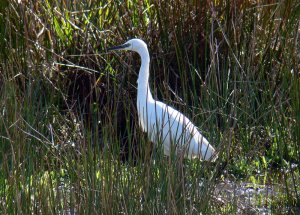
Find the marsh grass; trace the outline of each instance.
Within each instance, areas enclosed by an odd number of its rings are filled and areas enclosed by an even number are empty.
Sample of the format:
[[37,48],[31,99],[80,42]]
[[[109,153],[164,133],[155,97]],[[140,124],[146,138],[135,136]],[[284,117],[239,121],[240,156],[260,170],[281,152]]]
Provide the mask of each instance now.
[[[72,3],[65,1],[29,1],[25,2],[3,1],[0,5],[1,26],[0,30],[1,46],[0,101],[0,211],[4,214],[114,214],[118,213],[133,214],[141,213],[162,214],[218,214],[247,213],[249,208],[265,208],[273,212],[295,212],[299,204],[299,121],[299,17],[300,5],[296,1],[282,2],[272,1],[265,4],[238,1],[234,3],[215,1],[214,5],[205,1],[184,2],[179,0],[168,1],[84,1]],[[155,97],[175,107],[186,114],[219,151],[219,159],[214,163],[183,160],[175,156],[163,157],[160,147],[153,147],[138,127],[136,109],[136,82],[140,59],[133,53],[106,53],[106,46],[124,43],[129,37],[143,38],[148,44],[151,54],[150,85]],[[228,180],[235,183],[242,181],[252,182],[253,186],[273,186],[275,195],[261,195],[248,206],[238,194],[233,203],[215,187]]]

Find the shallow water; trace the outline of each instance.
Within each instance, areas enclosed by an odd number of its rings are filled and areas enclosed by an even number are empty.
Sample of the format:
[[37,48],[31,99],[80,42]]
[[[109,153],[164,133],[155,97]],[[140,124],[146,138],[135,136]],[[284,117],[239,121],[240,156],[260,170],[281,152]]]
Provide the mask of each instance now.
[[[279,184],[265,185],[259,185],[251,183],[243,182],[234,182],[229,180],[225,180],[217,185],[214,193],[214,197],[217,203],[221,206],[225,206],[229,204],[236,207],[235,211],[239,214],[257,214],[262,215],[273,214],[274,211],[271,211],[271,202],[279,198],[283,195],[284,190],[283,185]],[[279,214],[300,214],[299,208],[276,208]]]
[[[218,184],[217,185],[215,191],[215,196],[216,200],[222,205],[231,204],[235,204],[237,208],[236,209],[238,213],[255,214],[271,214],[271,209],[267,199],[271,198],[277,194],[271,186],[262,186],[254,185],[250,183],[240,182],[238,183],[227,180]],[[261,200],[261,202],[257,201]]]

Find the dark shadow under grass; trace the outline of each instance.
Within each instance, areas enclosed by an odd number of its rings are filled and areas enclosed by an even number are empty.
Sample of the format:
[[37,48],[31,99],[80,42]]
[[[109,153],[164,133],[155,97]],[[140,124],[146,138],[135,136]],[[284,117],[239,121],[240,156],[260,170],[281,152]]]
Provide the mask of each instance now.
[[[300,87],[299,70],[299,5],[298,1],[280,2],[272,1],[267,4],[251,1],[225,2],[219,1],[212,3],[205,1],[184,2],[180,0],[156,1],[84,1],[78,2],[56,1],[2,1],[0,8],[0,214],[189,214],[278,213],[297,214],[299,210],[299,133],[299,92]],[[155,98],[169,104],[187,115],[218,150],[220,155],[215,163],[184,160],[177,156],[164,157],[157,143],[153,145],[141,131],[138,125],[136,109],[136,81],[140,61],[135,54],[124,53],[117,55],[105,53],[107,46],[117,45],[126,41],[130,36],[145,39],[151,55],[150,86]]]

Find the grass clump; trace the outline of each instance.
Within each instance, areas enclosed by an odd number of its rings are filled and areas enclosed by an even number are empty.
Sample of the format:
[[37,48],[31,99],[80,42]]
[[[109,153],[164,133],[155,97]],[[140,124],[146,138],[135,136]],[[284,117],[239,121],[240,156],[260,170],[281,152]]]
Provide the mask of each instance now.
[[[112,214],[122,212],[129,214],[141,213],[204,214],[214,213],[225,214],[257,211],[296,213],[299,206],[299,85],[299,16],[300,6],[297,1],[281,2],[274,1],[264,4],[257,2],[226,2],[218,1],[211,3],[204,1],[185,2],[180,0],[164,1],[85,1],[80,2],[54,1],[3,1],[0,5],[0,134],[0,210],[2,214],[59,213]],[[153,147],[138,127],[136,109],[136,78],[140,60],[133,54],[114,55],[106,53],[107,46],[120,44],[126,41],[130,36],[145,39],[151,52],[150,85],[155,97],[177,108],[191,119],[218,150],[220,158],[214,164],[163,157],[158,147]],[[261,194],[251,194],[255,190]]]

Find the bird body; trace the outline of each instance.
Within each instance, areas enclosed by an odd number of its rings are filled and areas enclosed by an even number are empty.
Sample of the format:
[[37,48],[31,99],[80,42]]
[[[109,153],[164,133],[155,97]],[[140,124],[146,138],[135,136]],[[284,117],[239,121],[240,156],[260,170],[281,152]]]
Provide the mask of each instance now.
[[141,65],[138,78],[137,107],[139,120],[139,124],[143,131],[147,133],[150,140],[155,143],[163,144],[164,154],[168,156],[174,151],[178,154],[182,154],[187,158],[198,158],[207,160],[211,160],[216,151],[201,134],[190,120],[181,113],[173,108],[159,101],[153,99],[149,86],[149,69],[150,59],[147,45],[141,39],[133,39],[128,41],[123,45],[111,48],[108,50],[131,50],[137,52],[141,58]]

